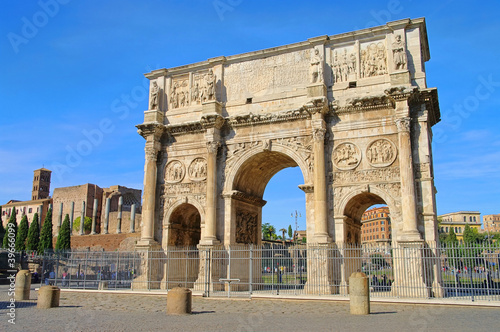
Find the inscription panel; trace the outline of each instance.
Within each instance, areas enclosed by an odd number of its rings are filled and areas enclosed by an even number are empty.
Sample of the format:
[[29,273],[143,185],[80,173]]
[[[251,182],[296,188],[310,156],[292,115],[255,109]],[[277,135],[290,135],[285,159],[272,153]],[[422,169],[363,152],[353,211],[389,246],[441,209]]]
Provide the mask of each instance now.
[[311,52],[309,48],[299,51],[272,56],[264,59],[260,59],[226,65],[224,71],[224,83],[227,93],[227,97],[228,101],[236,100],[244,98],[248,95],[264,95],[267,93],[272,93],[276,88],[285,87],[290,88],[290,86],[305,84],[308,82]]

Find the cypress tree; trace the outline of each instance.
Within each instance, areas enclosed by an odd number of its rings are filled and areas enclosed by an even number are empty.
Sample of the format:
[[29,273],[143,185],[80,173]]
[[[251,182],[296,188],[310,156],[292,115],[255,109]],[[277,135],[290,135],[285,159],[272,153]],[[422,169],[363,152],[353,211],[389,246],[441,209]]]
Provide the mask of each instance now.
[[52,236],[52,209],[49,209],[45,218],[44,223],[42,227],[39,245],[38,250],[39,254],[43,254],[47,249],[53,249]]
[[35,213],[33,219],[29,228],[27,241],[26,246],[26,250],[33,251],[34,249],[34,251],[38,250],[38,246],[40,241],[40,230],[38,220],[38,213]]
[[5,234],[5,229],[3,225],[2,214],[2,206],[0,206],[0,243],[4,244],[3,243],[3,238]]
[[23,216],[20,223],[16,237],[15,248],[16,251],[24,251],[26,248],[26,241],[28,234],[29,227],[28,224],[28,219],[26,215],[23,215]]
[[[9,249],[9,238],[8,234],[13,231],[14,239],[16,239],[17,231],[16,212],[16,210],[14,206],[11,211],[11,215],[7,224],[6,231],[5,235],[3,239],[3,248],[7,249],[8,247]],[[9,224],[13,224],[10,227]],[[9,229],[13,229],[10,232]]]
[[71,249],[70,236],[71,232],[70,227],[70,223],[69,216],[67,213],[60,229],[56,244],[56,250],[61,251],[67,250]]

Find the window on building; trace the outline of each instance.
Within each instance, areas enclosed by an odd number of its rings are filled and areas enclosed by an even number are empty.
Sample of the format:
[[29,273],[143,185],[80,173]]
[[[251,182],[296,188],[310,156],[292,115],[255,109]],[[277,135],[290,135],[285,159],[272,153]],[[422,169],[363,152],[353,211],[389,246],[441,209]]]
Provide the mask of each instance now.
[[381,221],[381,225],[384,225],[384,221]]
[[471,223],[473,219],[472,220],[472,216],[471,217],[470,215],[469,220]]
[[474,222],[476,222],[476,216],[473,217]]
[[32,208],[29,208],[28,213],[32,213]]
[[376,235],[376,239],[379,239],[379,235]]
[[385,227],[381,227],[381,231],[384,231],[385,229]]
[[456,233],[458,232],[458,228],[456,226],[454,230],[455,230],[455,234]]
[[384,233],[383,235],[382,233],[382,239],[386,238],[385,237]]
[[462,229],[463,228],[459,227],[459,233],[462,233]]
[[465,223],[466,221],[466,216],[463,217],[464,221]]
[[446,233],[448,233],[449,228],[447,226],[446,229]]

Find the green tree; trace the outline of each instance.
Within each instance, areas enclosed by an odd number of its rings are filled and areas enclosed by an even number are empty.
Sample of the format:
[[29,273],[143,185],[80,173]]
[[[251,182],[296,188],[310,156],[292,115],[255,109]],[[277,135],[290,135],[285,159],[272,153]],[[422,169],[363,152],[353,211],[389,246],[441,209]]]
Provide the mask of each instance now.
[[3,225],[2,214],[2,206],[0,206],[0,244],[3,244],[3,240],[5,233],[5,229]]
[[16,251],[22,251],[26,250],[26,241],[28,234],[29,227],[28,223],[28,219],[26,215],[23,215],[23,216],[20,223],[16,237],[15,248]]
[[38,250],[39,254],[42,254],[47,250],[53,249],[53,245],[52,226],[53,228],[52,221],[52,209],[50,208],[47,213],[42,227],[40,239],[39,246]]
[[[92,219],[89,217],[85,217],[84,220],[84,234],[86,234],[90,233],[92,225]],[[73,225],[73,231],[74,231],[79,234],[80,228],[80,223],[81,217],[78,217],[74,220]]]
[[38,250],[38,248],[40,240],[40,231],[38,219],[38,213],[35,213],[33,219],[29,228],[27,241],[26,246],[26,250],[33,251],[34,251]]
[[[16,209],[13,206],[12,210],[9,220],[7,224],[6,231],[5,235],[3,239],[3,248],[7,249],[8,247],[9,249],[9,238],[8,234],[13,231],[13,238],[16,239],[17,233]],[[12,225],[10,227],[9,223],[10,224]],[[10,231],[8,230],[11,229]]]
[[284,240],[286,239],[285,235],[287,231],[285,228],[283,228],[279,230],[282,234],[282,235],[281,239]]
[[293,236],[293,232],[292,227],[290,224],[288,227],[288,236],[291,240]]
[[450,230],[446,238],[446,243],[449,244],[458,244],[458,240],[454,231],[454,228],[452,227],[450,227]]
[[445,233],[439,233],[439,240],[441,244],[444,244],[446,242],[447,234]]
[[69,216],[67,213],[60,229],[56,244],[56,250],[61,251],[67,250],[71,249],[71,233]]

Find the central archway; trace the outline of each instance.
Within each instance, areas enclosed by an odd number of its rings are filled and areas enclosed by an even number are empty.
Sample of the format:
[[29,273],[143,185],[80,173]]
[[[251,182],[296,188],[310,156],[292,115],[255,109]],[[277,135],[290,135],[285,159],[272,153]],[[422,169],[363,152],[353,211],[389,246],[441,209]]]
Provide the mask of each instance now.
[[272,177],[283,169],[291,167],[299,167],[306,182],[309,178],[309,169],[303,156],[290,148],[276,144],[266,149],[259,147],[249,149],[234,163],[228,175],[224,192],[226,214],[230,212],[230,220],[234,221],[225,225],[225,236],[224,243],[229,244],[261,244],[262,208],[266,203],[263,199],[265,189]]

